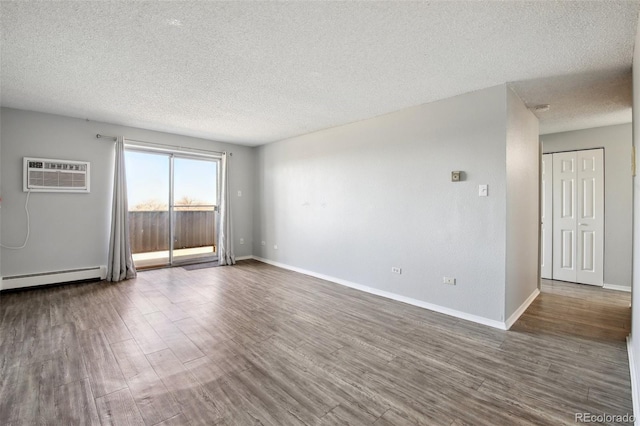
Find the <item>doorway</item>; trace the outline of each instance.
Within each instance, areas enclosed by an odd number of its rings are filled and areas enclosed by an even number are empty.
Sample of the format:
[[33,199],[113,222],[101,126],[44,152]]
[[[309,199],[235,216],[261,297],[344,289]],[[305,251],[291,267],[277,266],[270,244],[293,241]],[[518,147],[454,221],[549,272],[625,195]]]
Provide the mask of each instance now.
[[541,278],[603,286],[604,276],[604,148],[543,154],[541,168]]
[[217,236],[219,185],[219,159],[205,156],[176,152],[160,152],[136,148],[126,148],[125,155],[127,174],[127,182],[130,238],[133,258],[135,265],[139,269],[205,262],[217,260]]

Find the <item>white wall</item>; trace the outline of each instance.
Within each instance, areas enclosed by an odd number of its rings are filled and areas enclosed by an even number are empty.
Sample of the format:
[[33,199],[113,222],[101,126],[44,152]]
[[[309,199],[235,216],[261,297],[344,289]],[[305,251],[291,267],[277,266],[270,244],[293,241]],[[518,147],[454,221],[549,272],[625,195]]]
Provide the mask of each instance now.
[[[506,168],[507,88],[502,85],[336,128],[273,143],[259,148],[257,162],[259,189],[257,201],[254,254],[269,260],[495,321],[505,321],[505,300],[507,199]],[[454,183],[449,180],[452,170],[465,171],[465,181]],[[478,184],[489,184],[489,198],[478,197]],[[455,277],[458,285],[452,286],[442,284],[443,276]],[[402,267],[402,275],[391,274],[391,266]]]
[[631,167],[632,125],[628,124],[543,135],[540,137],[544,153],[604,147],[605,177],[605,223],[604,246],[604,284],[631,287],[632,253],[632,178]]
[[[633,179],[633,255],[632,316],[631,335],[629,344],[630,364],[634,409],[634,414],[640,417],[640,390],[638,386],[640,382],[640,177],[638,171]],[[640,166],[640,30],[636,35],[633,64],[633,142],[636,152],[636,167]]]
[[[25,235],[25,216],[23,207],[26,193],[22,192],[22,158],[26,156],[48,158],[86,160],[91,161],[91,194],[66,194],[32,193],[29,204],[31,215],[31,236],[28,246],[20,251],[2,250],[2,276],[9,276],[95,266],[106,265],[113,178],[114,144],[104,139],[97,140],[94,134],[121,135],[133,139],[186,147],[233,152],[230,162],[230,183],[236,256],[251,255],[253,231],[254,152],[252,148],[157,132],[54,115],[3,108],[0,113],[2,124],[0,135],[2,142],[0,150],[2,209],[1,235],[4,245],[20,245]],[[243,190],[242,199],[236,196],[238,190]],[[238,244],[240,237],[245,239],[245,245]]]
[[507,190],[506,255],[506,294],[505,319],[511,317],[533,293],[537,293],[539,278],[539,169],[540,160],[538,134],[539,136],[538,120],[511,89],[507,89],[507,119],[506,154]]
[[[2,127],[1,125],[2,121],[2,117],[0,113],[0,225],[2,221],[2,188],[1,184],[2,170],[2,163],[1,159],[2,157],[1,155],[2,151],[1,146],[2,148]],[[2,285],[2,283],[1,285],[2,269],[2,250],[0,247],[0,290]],[[0,242],[2,241],[1,226],[0,227]]]

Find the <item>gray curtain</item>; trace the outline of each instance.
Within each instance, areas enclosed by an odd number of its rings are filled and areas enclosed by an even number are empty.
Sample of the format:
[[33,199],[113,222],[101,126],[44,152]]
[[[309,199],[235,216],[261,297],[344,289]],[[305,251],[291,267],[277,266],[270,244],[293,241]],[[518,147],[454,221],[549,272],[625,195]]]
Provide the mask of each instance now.
[[219,261],[219,265],[232,265],[236,263],[233,247],[233,241],[231,221],[230,200],[228,176],[229,176],[228,169],[230,153],[224,153],[221,162],[221,194],[219,218],[219,237],[218,241]]
[[117,137],[115,151],[115,163],[111,226],[111,230],[109,248],[109,256],[107,268],[107,280],[115,282],[127,279],[135,278],[137,273],[132,258],[129,236],[127,193],[125,162],[125,156],[124,141],[123,137]]

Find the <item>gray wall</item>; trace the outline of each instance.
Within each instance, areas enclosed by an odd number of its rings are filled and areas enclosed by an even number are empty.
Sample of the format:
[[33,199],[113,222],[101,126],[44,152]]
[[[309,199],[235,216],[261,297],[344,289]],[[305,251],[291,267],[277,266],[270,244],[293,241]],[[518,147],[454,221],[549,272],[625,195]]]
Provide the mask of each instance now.
[[[257,166],[259,187],[257,200],[254,253],[263,258],[497,321],[505,320],[506,229],[507,213],[506,157],[507,87],[502,85],[351,124],[262,146],[258,150]],[[456,183],[449,181],[452,170],[465,171],[464,181]],[[489,184],[489,198],[478,197],[478,184]],[[443,276],[456,277],[457,286],[442,285]],[[402,275],[391,274],[391,266],[402,267]]]
[[[0,225],[2,221],[2,192],[1,188],[2,164],[2,160],[1,162],[2,154],[1,156],[2,150],[2,127],[1,125],[2,121],[2,117],[0,113]],[[0,247],[0,288],[2,287],[1,282],[2,272],[1,274],[2,268],[2,250]],[[4,241],[2,240],[1,225],[0,227],[0,242]]]
[[604,147],[605,177],[605,213],[604,258],[604,283],[621,286],[631,286],[632,254],[632,181],[631,166],[632,124],[625,124],[582,130],[544,135],[540,137],[544,153]]
[[538,134],[539,136],[538,120],[526,107],[517,95],[510,88],[507,92],[507,124],[506,157],[507,186],[506,295],[505,318],[509,318],[538,288],[539,272],[539,166],[540,160]]
[[[637,386],[640,382],[640,177],[637,172],[633,180],[633,275],[632,298],[632,319],[630,345],[630,370],[635,393],[633,397],[634,403],[634,414],[638,417],[638,404],[640,400],[640,391]],[[636,166],[640,165],[640,107],[640,63],[640,30],[636,35],[633,64],[633,142],[636,152]]]
[[[86,160],[91,162],[91,194],[66,194],[32,193],[29,204],[31,215],[31,236],[27,248],[17,251],[2,249],[2,276],[7,276],[103,265],[107,263],[108,238],[113,176],[114,146],[112,142],[96,139],[94,134],[121,135],[133,139],[186,147],[233,152],[230,162],[230,181],[236,256],[251,255],[253,231],[254,169],[254,148],[220,143],[199,139],[54,115],[3,108],[0,113],[2,146],[0,150],[2,207],[1,235],[4,245],[20,245],[25,235],[25,216],[23,207],[26,195],[22,190],[22,158],[26,156],[62,159]],[[239,238],[244,238],[245,244],[239,245]],[[238,190],[242,190],[243,197],[237,197]]]

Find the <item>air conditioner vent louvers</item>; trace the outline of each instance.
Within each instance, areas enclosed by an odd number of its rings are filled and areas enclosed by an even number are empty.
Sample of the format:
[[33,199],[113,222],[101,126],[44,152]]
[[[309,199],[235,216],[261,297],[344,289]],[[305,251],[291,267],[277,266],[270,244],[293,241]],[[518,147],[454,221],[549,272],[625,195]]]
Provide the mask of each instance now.
[[24,157],[23,188],[24,191],[43,192],[60,192],[89,193],[90,162],[86,162],[69,160],[59,160],[28,158]]

